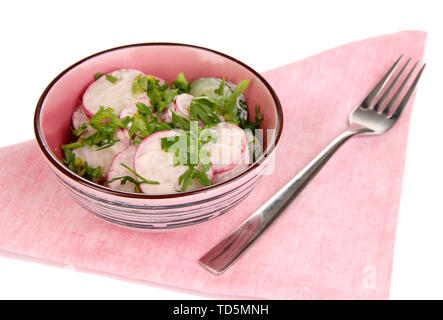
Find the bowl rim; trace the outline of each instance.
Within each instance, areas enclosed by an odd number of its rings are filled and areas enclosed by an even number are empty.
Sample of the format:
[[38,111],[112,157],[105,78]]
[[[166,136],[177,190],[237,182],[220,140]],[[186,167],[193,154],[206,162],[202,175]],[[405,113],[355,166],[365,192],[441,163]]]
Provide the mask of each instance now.
[[[34,115],[34,132],[39,146],[48,161],[64,175],[82,185],[100,192],[103,192],[109,195],[127,198],[146,199],[166,199],[184,197],[204,193],[236,181],[250,173],[262,164],[266,158],[272,155],[280,139],[283,128],[283,114],[282,107],[277,95],[269,83],[256,71],[244,63],[228,55],[215,50],[199,46],[188,44],[168,42],[149,42],[147,43],[141,43],[131,44],[115,47],[95,53],[74,63],[56,76],[44,90],[38,101]],[[85,62],[100,55],[114,51],[130,48],[144,46],[179,46],[202,50],[215,54],[228,59],[236,63],[245,68],[256,76],[266,87],[275,103],[277,111],[277,119],[276,136],[271,146],[259,159],[240,174],[228,180],[201,189],[170,194],[153,194],[131,193],[120,191],[103,186],[83,178],[73,173],[53,155],[43,137],[40,122],[40,117],[43,104],[46,97],[49,92],[58,80],[71,70]]]

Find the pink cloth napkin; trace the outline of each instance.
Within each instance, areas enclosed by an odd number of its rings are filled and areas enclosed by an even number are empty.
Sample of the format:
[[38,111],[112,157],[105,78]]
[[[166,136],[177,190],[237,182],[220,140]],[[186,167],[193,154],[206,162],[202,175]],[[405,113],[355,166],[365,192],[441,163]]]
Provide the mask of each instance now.
[[0,172],[0,250],[48,261],[74,266],[80,269],[99,272],[217,295],[278,299],[388,299],[396,226],[404,165],[411,105],[394,128],[384,136],[353,138],[341,149],[256,245],[225,274],[217,277],[198,266],[197,260],[263,203],[312,159],[331,140],[345,129],[348,114],[401,53],[419,59],[423,56],[426,34],[418,31],[406,31],[351,43],[264,73],[265,77],[275,89],[283,106],[285,119],[284,130],[276,157],[276,170],[272,176],[264,176],[254,192],[239,206],[223,216],[196,228],[167,234],[153,234],[131,231],[100,221],[73,202],[49,170],[35,142],[30,141],[0,149],[0,162],[8,167]]

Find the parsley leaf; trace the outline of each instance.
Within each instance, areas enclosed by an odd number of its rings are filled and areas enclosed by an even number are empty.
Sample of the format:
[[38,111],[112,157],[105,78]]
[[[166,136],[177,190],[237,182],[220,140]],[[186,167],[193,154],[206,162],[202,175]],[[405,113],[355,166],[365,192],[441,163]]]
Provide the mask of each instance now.
[[199,181],[202,186],[210,186],[211,182],[206,172],[196,169],[194,165],[190,165],[188,170],[183,173],[179,178],[179,185],[181,185],[181,191],[186,191],[192,184],[195,178]]
[[89,123],[83,123],[83,125],[82,123],[78,129],[75,129],[71,128],[72,133],[76,136],[79,136],[87,132],[87,129],[89,125]]
[[68,149],[72,150],[78,148],[83,147],[84,145],[83,141],[80,140],[69,144],[62,145],[62,148],[63,150]]
[[117,79],[116,77],[109,74],[108,74],[105,76],[106,80],[107,80],[112,83],[114,84],[115,83],[118,81],[118,77]]
[[159,80],[154,78],[152,75],[148,76],[144,75],[138,75],[134,80],[132,84],[132,94],[140,94],[146,92],[147,96],[149,97],[151,106],[156,110],[157,114],[160,114],[167,106],[173,102],[175,96],[179,94],[179,89],[170,89],[168,83],[161,85]]
[[173,111],[171,109],[172,117],[172,125],[174,128],[178,128],[183,130],[185,131],[189,131],[190,129],[190,119],[182,115],[177,114]]
[[177,136],[161,138],[161,146],[164,151],[173,153],[174,157],[174,165],[183,165],[188,166],[188,169],[180,176],[178,181],[182,191],[188,190],[196,178],[202,186],[209,186],[211,182],[206,172],[212,167],[208,157],[209,155],[207,151],[202,145],[212,140],[212,136],[202,133],[204,129],[199,128],[194,121],[191,131]]
[[189,82],[186,79],[183,72],[182,74],[182,72],[177,75],[176,80],[171,83],[173,89],[177,89],[178,91],[178,93],[189,93],[191,86]]
[[224,118],[228,121],[233,121],[237,120],[237,103],[236,105],[237,99],[243,92],[249,84],[250,80],[241,80],[236,87],[233,92],[224,104],[222,108],[222,114]]
[[95,168],[90,166],[84,161],[80,158],[75,156],[71,149],[65,145],[65,147],[62,146],[65,154],[65,158],[63,161],[68,167],[71,171],[88,180],[93,181],[97,180],[102,178],[101,170],[100,166]]
[[75,160],[75,156],[71,149],[69,148],[63,148],[63,145],[62,148],[64,150],[65,158],[63,161],[68,167],[71,171],[75,172],[75,163],[74,165]]
[[[74,147],[77,148],[86,144],[92,147],[96,147],[96,150],[101,150],[112,146],[117,141],[114,137],[116,129],[121,128],[126,128],[131,119],[129,116],[121,119],[115,115],[113,109],[100,106],[99,111],[90,118],[89,122],[81,125],[78,130],[73,130],[74,135],[80,136],[86,132],[88,127],[95,129],[95,132],[85,137],[81,137],[78,141],[74,143]],[[63,146],[73,149],[72,144]]]
[[200,120],[206,125],[215,124],[221,122],[216,112],[215,113],[211,107],[217,106],[213,101],[207,98],[203,97],[204,98],[196,98],[192,99],[190,107],[190,119],[196,121]]
[[128,181],[134,184],[134,188],[136,193],[140,193],[140,188],[138,187],[142,184],[154,184],[158,185],[160,183],[156,181],[151,181],[144,178],[137,173],[132,169],[123,163],[120,165],[124,167],[138,178],[141,180],[139,181],[128,175],[114,178],[105,182],[104,184],[106,185],[110,183],[115,181],[120,180],[122,185],[126,184]]
[[141,94],[147,91],[147,85],[148,77],[142,74],[139,74],[134,80],[132,84],[132,94],[135,95]]
[[206,172],[195,169],[195,166],[193,171],[192,178],[194,179],[198,179],[199,182],[204,186],[209,186],[211,185],[211,181],[206,173]]
[[145,115],[147,119],[151,121],[155,120],[159,120],[158,119],[153,113],[153,108],[151,107],[146,106],[144,103],[138,102],[136,104],[139,114]]
[[193,176],[194,167],[192,166],[190,166],[190,168],[182,174],[179,178],[179,185],[181,185],[181,191],[185,191],[192,185],[193,181],[192,174]]
[[103,76],[103,74],[101,73],[98,73],[94,74],[93,78],[94,76],[94,80],[97,80]]
[[[136,106],[138,110],[134,115],[132,119],[132,123],[129,129],[129,137],[132,138],[137,133],[142,136],[146,137],[150,135],[155,132],[167,130],[171,130],[172,129],[170,125],[159,121],[157,116],[154,114],[154,110],[152,106],[147,106],[143,103],[137,101]],[[137,139],[137,142],[135,139],[138,137],[135,137],[133,143],[137,145],[142,140]]]
[[251,123],[249,118],[248,121],[244,120],[241,120],[240,125],[243,129],[249,129],[253,130],[258,129],[261,125],[263,120],[263,116],[260,113],[260,108],[257,104],[255,107],[255,121]]
[[214,92],[220,96],[223,96],[224,94],[225,81],[225,77],[223,76],[222,80],[219,87],[214,91]]
[[240,118],[238,113],[237,100],[249,84],[249,80],[243,80],[238,84],[230,96],[225,96],[224,93],[225,85],[226,81],[224,76],[218,88],[213,91],[219,96],[214,99],[205,96],[199,97],[195,97],[192,101],[190,107],[190,119],[200,121],[207,125],[216,124],[220,122],[218,114],[222,115],[225,120],[241,126],[246,122]]
[[143,139],[140,137],[136,136],[133,141],[133,145],[138,146],[139,144]]

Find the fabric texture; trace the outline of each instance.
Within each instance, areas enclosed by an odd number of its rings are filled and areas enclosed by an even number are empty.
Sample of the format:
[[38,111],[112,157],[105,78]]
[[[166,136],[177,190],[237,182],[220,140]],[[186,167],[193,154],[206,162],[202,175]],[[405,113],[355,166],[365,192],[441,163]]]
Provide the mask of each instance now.
[[79,269],[99,272],[217,295],[275,299],[388,299],[395,237],[412,101],[394,128],[383,136],[355,137],[345,144],[267,232],[234,266],[221,276],[214,276],[199,266],[197,260],[208,250],[228,234],[317,155],[329,142],[346,129],[348,114],[370,90],[400,54],[422,60],[427,33],[418,31],[404,31],[351,43],[276,69],[263,73],[280,98],[284,112],[284,129],[276,156],[274,174],[263,177],[252,194],[237,207],[223,216],[194,228],[172,233],[154,234],[132,231],[99,220],[76,204],[49,170],[35,141],[29,141],[0,149],[0,162],[9,166],[0,172],[0,250],[52,262],[74,266]]

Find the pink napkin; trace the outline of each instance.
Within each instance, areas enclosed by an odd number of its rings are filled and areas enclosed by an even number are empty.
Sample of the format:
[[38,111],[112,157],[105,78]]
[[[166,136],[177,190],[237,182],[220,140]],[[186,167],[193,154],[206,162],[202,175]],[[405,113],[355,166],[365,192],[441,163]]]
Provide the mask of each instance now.
[[218,295],[278,299],[388,299],[397,218],[404,165],[411,105],[394,128],[384,136],[353,138],[341,149],[256,245],[229,270],[221,276],[213,276],[197,264],[197,259],[224,237],[300,170],[328,143],[345,129],[348,114],[401,53],[418,59],[422,58],[426,36],[425,32],[407,31],[351,43],[264,73],[265,77],[275,89],[283,105],[285,119],[284,130],[276,158],[276,172],[271,176],[264,176],[254,192],[239,206],[223,216],[196,228],[167,234],[151,234],[127,230],[101,221],[74,203],[47,167],[34,140],[0,149],[0,161],[7,170],[0,171],[0,250],[88,270]]

